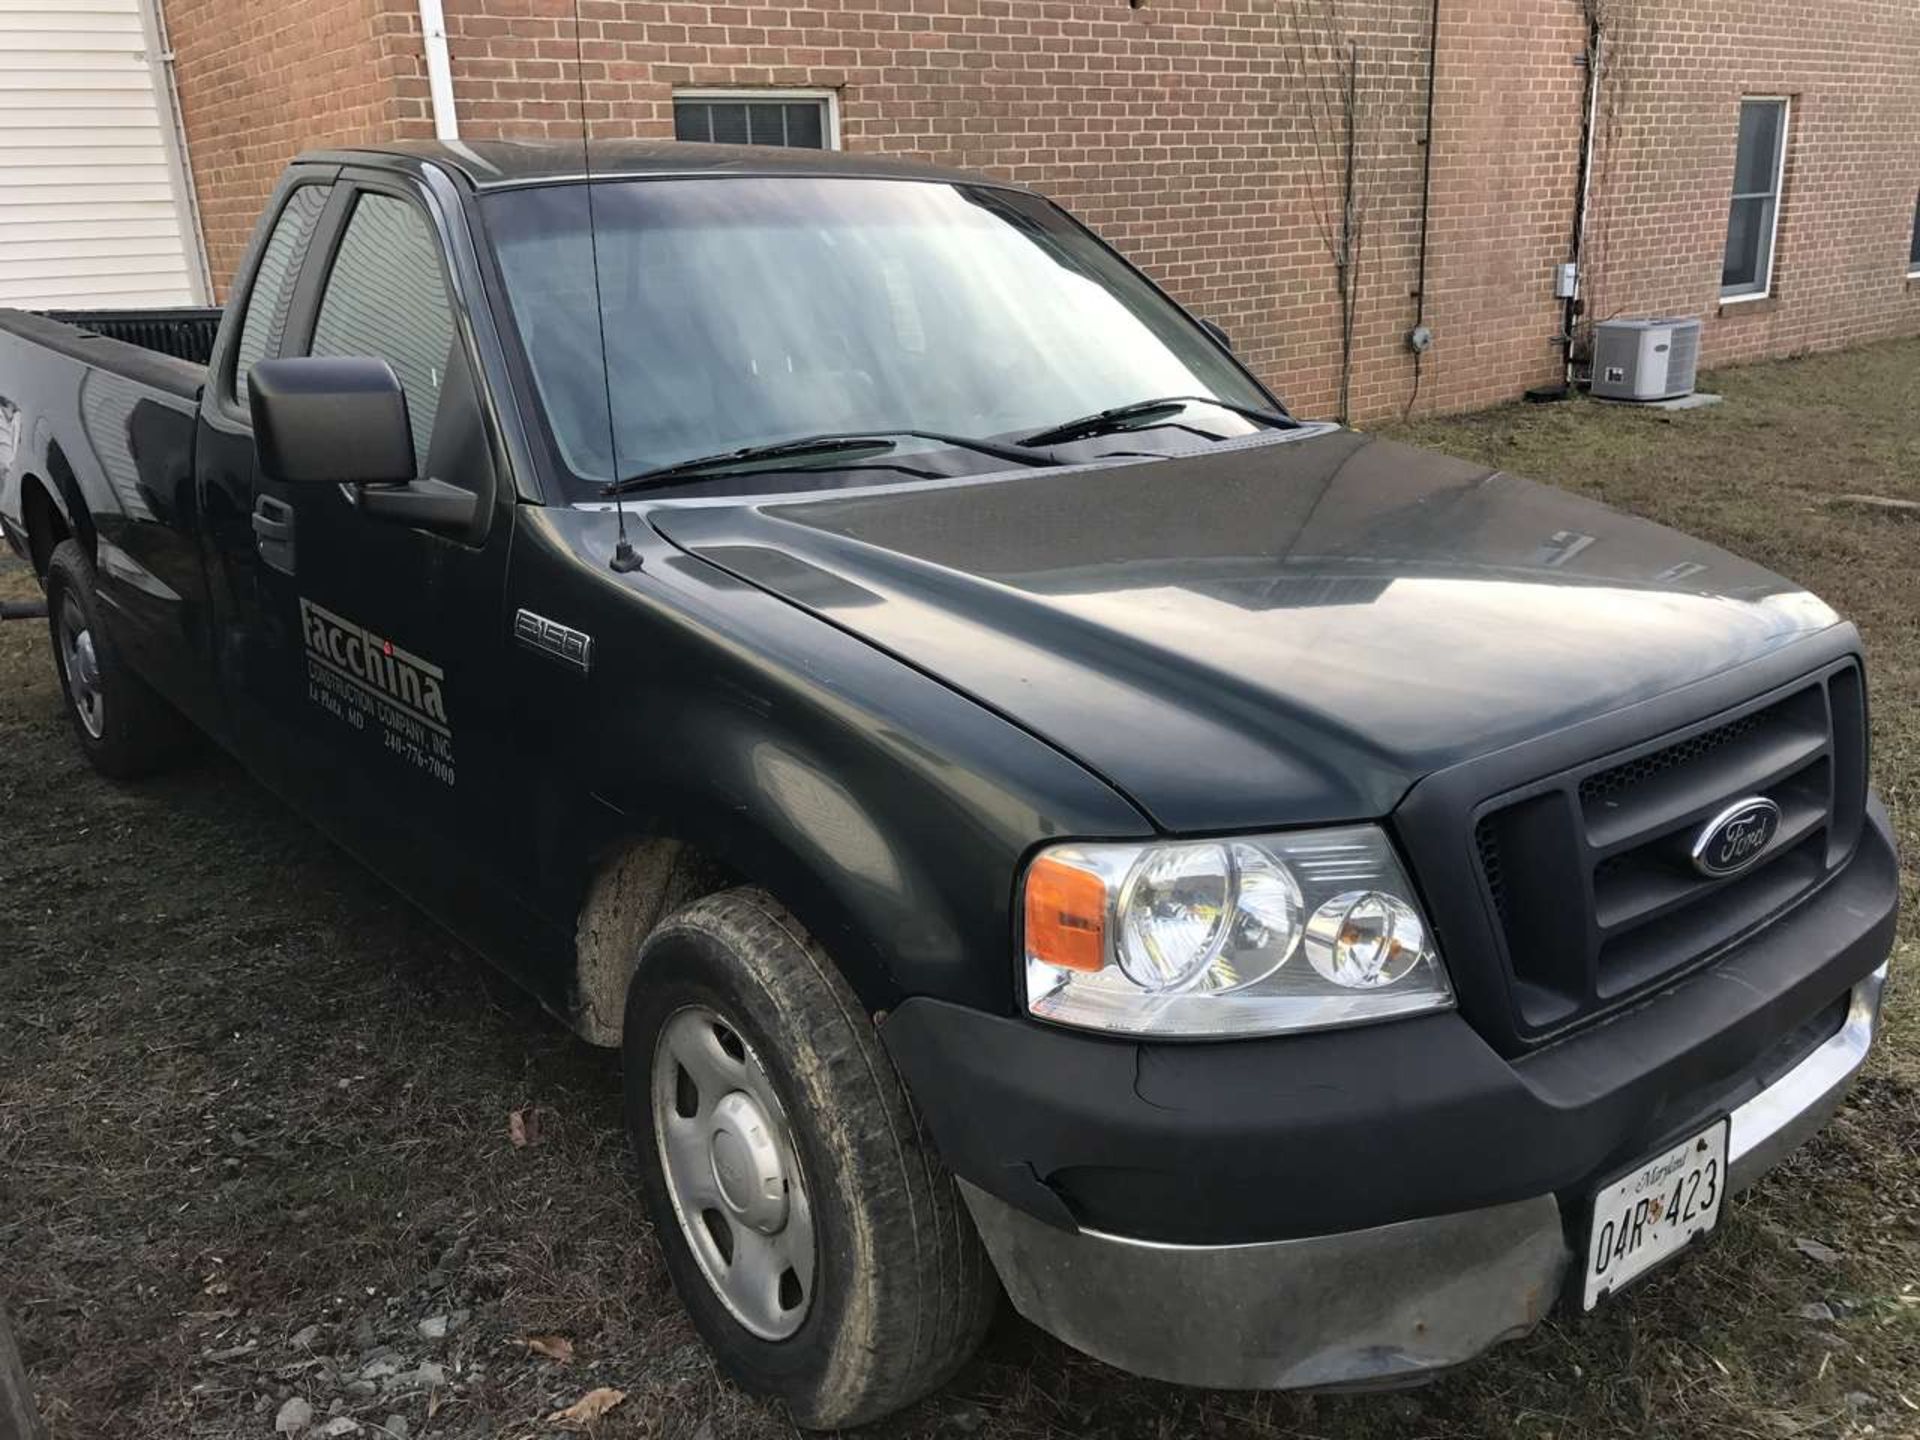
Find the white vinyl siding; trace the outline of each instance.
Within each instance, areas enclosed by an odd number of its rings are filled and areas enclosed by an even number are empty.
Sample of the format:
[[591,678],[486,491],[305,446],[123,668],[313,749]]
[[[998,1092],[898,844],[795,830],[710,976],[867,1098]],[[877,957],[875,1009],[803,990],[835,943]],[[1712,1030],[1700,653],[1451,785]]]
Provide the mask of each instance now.
[[135,308],[206,303],[205,283],[164,69],[151,52],[158,32],[146,0],[0,0],[0,308]]

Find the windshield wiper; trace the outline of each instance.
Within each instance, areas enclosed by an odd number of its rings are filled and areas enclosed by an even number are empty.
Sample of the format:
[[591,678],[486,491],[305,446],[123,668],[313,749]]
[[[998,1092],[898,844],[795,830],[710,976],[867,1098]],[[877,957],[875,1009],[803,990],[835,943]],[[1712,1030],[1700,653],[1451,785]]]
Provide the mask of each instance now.
[[[903,438],[918,438],[1031,466],[1049,466],[1061,463],[1050,456],[1032,453],[1014,445],[926,430],[902,429],[875,433],[823,433],[695,457],[646,470],[603,486],[601,494],[609,496],[643,490],[689,478],[753,470],[765,462],[788,460],[825,460],[856,453],[864,457],[891,453]],[[933,473],[902,465],[895,467],[923,477]]]
[[1213,397],[1196,395],[1166,397],[1139,401],[1089,414],[1022,437],[1017,443],[1026,446],[1048,446],[1139,427],[1138,422],[1160,416],[1170,416],[1196,405],[1212,406],[1276,428],[1298,428],[1300,422],[1280,412],[1245,406]]

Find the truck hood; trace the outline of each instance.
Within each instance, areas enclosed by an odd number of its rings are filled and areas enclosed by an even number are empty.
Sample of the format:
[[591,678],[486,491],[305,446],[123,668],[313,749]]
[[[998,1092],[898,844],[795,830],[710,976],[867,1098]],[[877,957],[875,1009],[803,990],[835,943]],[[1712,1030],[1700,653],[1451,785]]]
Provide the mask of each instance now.
[[890,488],[649,507],[648,519],[671,543],[881,647],[1015,721],[1106,778],[1165,830],[1188,831],[1378,817],[1430,771],[1670,691],[1770,653],[1837,621],[1825,604],[1773,573],[1667,528],[1468,462],[1331,428],[1227,442],[1189,456]]

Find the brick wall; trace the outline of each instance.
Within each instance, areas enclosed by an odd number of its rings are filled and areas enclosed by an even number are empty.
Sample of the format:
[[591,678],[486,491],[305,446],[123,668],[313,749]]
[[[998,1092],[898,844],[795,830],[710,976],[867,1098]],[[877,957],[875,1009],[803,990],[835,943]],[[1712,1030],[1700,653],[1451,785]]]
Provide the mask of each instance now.
[[[810,5],[581,0],[578,68],[573,0],[446,0],[462,134],[572,136],[580,127],[581,75],[594,132],[671,135],[675,87],[787,86],[835,89],[840,95],[843,143],[977,170],[1034,185],[1062,201],[1197,312],[1221,321],[1251,364],[1303,413],[1331,414],[1339,396],[1342,343],[1329,232],[1338,233],[1345,125],[1331,115],[1343,64],[1338,38],[1353,44],[1363,221],[1351,384],[1353,414],[1394,414],[1414,399],[1414,363],[1404,340],[1415,319],[1430,6],[1423,0],[1192,0],[1130,7],[1124,0],[816,0]],[[1476,0],[1469,23],[1442,22],[1427,322],[1439,337],[1421,376],[1421,408],[1481,404],[1553,378],[1560,362],[1549,273],[1568,242],[1583,79],[1570,60],[1583,35],[1577,4]]]
[[[1873,338],[1920,331],[1920,286],[1906,279],[1916,194],[1920,194],[1920,24],[1912,0],[1841,0],[1828,4],[1751,0],[1672,6],[1639,0],[1619,7],[1611,27],[1592,209],[1590,315],[1677,313],[1703,315],[1703,363],[1718,364],[1838,346]],[[1719,290],[1740,100],[1746,96],[1789,96],[1793,100],[1770,300],[1720,306]]]
[[408,0],[164,0],[163,10],[210,266],[221,299],[245,249],[260,210],[286,162],[298,151],[318,145],[432,134],[416,6]]
[[[583,108],[596,134],[670,134],[676,86],[821,87],[838,93],[844,144],[970,168],[1033,184],[1062,200],[1193,309],[1226,325],[1242,354],[1299,411],[1331,414],[1341,393],[1341,317],[1327,235],[1337,230],[1344,127],[1329,115],[1350,40],[1356,70],[1361,246],[1350,382],[1356,417],[1393,415],[1415,404],[1416,364],[1404,342],[1416,312],[1430,0],[1077,0],[578,0],[545,0],[445,0],[460,130],[465,137],[579,134]],[[1903,265],[1920,165],[1920,29],[1902,20],[1912,0],[1835,0],[1816,12],[1806,0],[1588,0],[1606,8],[1611,47],[1589,235],[1588,299],[1596,312],[1668,310],[1715,315],[1739,94],[1799,94],[1778,257],[1778,299],[1709,322],[1708,360],[1744,358],[1920,328]],[[1462,409],[1506,399],[1560,375],[1562,313],[1551,286],[1574,224],[1587,28],[1582,0],[1444,0],[1440,27],[1425,319],[1436,339],[1418,374],[1418,409]],[[297,9],[230,0],[166,0],[214,272],[227,275],[279,164],[304,144],[431,132],[414,0],[315,0]]]

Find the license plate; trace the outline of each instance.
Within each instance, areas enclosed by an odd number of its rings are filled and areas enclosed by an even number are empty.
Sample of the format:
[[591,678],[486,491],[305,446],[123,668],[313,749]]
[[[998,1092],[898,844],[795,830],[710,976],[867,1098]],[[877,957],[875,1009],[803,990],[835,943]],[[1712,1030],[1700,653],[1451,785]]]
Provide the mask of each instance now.
[[1680,1250],[1717,1223],[1726,1187],[1728,1121],[1723,1119],[1662,1154],[1647,1159],[1599,1191],[1592,1206],[1582,1307],[1586,1310]]

